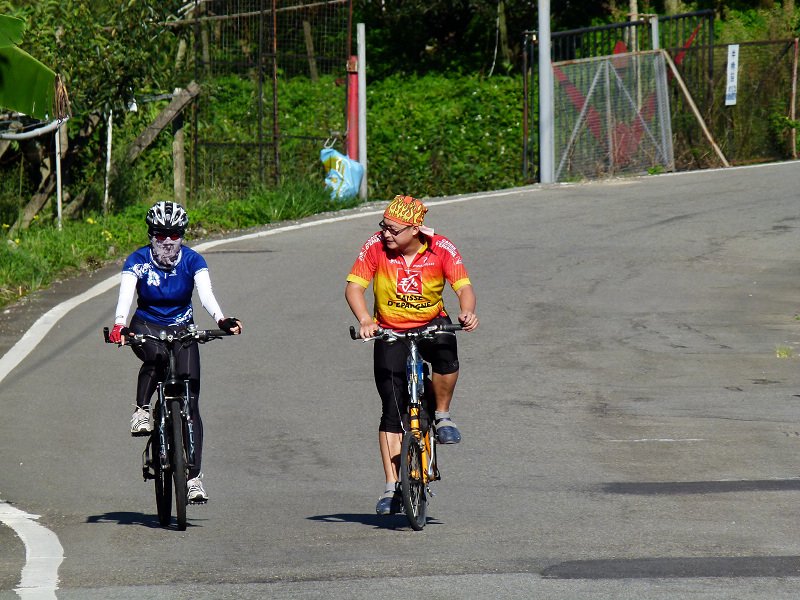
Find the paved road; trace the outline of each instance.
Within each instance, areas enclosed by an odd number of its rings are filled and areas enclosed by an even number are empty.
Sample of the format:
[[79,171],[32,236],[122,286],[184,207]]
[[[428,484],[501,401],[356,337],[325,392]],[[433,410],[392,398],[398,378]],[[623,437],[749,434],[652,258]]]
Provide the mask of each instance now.
[[[126,433],[137,363],[129,351],[102,345],[99,330],[111,320],[115,290],[74,308],[0,387],[0,498],[32,514],[57,535],[66,555],[59,571],[59,599],[238,598],[400,598],[427,588],[435,598],[795,598],[800,580],[799,410],[798,244],[800,164],[791,164],[475,195],[432,204],[428,221],[457,242],[467,262],[479,296],[480,330],[460,337],[463,371],[453,410],[465,442],[441,452],[443,474],[425,531],[413,533],[400,517],[378,519],[372,510],[382,484],[376,448],[376,412],[369,346],[348,340],[351,317],[343,299],[344,277],[360,244],[375,228],[378,217],[364,207],[353,218],[220,245],[206,252],[222,307],[244,319],[246,335],[204,346],[202,403],[206,424],[206,481],[212,502],[192,509],[187,532],[157,528],[151,489],[138,475],[142,442]],[[26,551],[10,528],[0,526],[0,596],[13,599]]]

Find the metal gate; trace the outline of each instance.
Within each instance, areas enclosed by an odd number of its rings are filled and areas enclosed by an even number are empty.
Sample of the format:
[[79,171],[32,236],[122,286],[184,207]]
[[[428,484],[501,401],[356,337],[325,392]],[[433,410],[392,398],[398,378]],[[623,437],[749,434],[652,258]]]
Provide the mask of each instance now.
[[655,169],[674,170],[674,163],[665,58],[658,50],[554,63],[554,118],[556,168],[555,182],[647,171]]
[[[667,50],[681,70],[685,82],[692,92],[701,109],[710,103],[712,95],[711,83],[713,79],[714,59],[713,34],[714,10],[704,10],[679,15],[659,16],[652,21],[644,19],[608,25],[551,33],[551,61],[558,62],[652,50],[656,47]],[[530,180],[537,180],[539,175],[535,173],[538,164],[538,139],[530,133],[538,131],[538,113],[536,101],[538,88],[538,46],[536,42],[536,32],[531,31],[524,34],[524,53],[523,162],[523,176]]]
[[[239,192],[254,185],[276,185],[283,179],[319,172],[319,151],[333,131],[343,131],[346,99],[346,65],[351,52],[352,0],[194,0],[192,14],[185,18],[191,27],[194,52],[194,78],[203,88],[194,108],[191,129],[191,188],[194,195],[200,190],[213,190],[220,196],[229,191]],[[305,120],[290,119],[287,111],[280,111],[283,103],[304,105]]]

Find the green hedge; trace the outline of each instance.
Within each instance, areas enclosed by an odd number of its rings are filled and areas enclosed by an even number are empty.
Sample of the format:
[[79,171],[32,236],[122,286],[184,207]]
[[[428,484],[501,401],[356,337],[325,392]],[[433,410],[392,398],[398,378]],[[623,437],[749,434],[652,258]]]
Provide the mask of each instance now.
[[522,77],[491,77],[467,76],[455,78],[430,74],[423,76],[396,76],[367,86],[367,111],[368,183],[371,197],[387,198],[399,193],[421,196],[438,196],[511,187],[522,184],[521,163],[522,131]]

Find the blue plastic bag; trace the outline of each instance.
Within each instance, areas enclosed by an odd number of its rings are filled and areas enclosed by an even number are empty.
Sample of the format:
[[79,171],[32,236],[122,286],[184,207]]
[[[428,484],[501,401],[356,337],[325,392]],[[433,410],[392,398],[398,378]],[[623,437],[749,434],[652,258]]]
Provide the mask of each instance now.
[[320,151],[320,159],[326,169],[325,187],[331,190],[331,199],[347,199],[358,194],[364,169],[360,163],[327,146]]

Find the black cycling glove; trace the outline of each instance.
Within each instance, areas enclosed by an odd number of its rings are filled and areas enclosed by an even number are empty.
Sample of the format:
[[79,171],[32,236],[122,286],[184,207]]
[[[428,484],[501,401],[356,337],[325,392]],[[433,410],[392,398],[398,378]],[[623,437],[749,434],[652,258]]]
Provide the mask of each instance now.
[[230,317],[220,320],[218,324],[221,329],[230,334],[232,329],[238,326],[238,318]]

